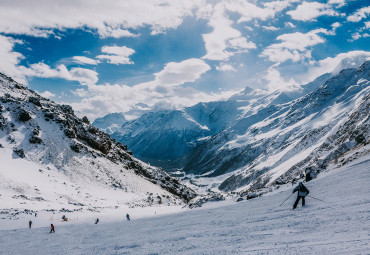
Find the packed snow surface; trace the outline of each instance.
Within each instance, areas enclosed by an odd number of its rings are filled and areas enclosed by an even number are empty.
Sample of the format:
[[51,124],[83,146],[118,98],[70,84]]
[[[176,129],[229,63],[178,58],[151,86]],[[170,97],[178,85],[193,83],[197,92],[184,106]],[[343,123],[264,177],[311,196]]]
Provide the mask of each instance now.
[[[51,218],[47,221],[40,222],[38,217],[23,218],[24,228],[0,231],[0,254],[145,254],[370,254],[370,199],[369,195],[370,171],[370,156],[368,155],[336,169],[330,169],[306,184],[312,197],[306,197],[306,207],[299,206],[295,211],[291,209],[297,194],[292,195],[283,205],[279,206],[292,192],[294,185],[283,186],[266,196],[238,203],[227,201],[207,204],[202,208],[165,215],[158,213],[148,218],[137,218],[134,211],[131,215],[132,221],[125,221],[123,213],[120,220],[113,221],[105,215],[98,216],[101,220],[96,226],[93,221],[74,224],[61,222]],[[54,222],[56,233],[49,234],[49,224]],[[34,222],[35,228],[27,229],[29,218]],[[0,225],[5,222],[0,220]]]

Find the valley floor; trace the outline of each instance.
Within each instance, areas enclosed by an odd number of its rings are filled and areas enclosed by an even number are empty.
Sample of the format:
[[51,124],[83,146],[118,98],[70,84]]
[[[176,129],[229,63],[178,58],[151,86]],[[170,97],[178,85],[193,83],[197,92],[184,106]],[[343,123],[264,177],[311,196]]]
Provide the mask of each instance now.
[[311,196],[326,201],[326,203],[308,197],[304,208],[300,204],[296,210],[291,210],[296,195],[291,196],[283,205],[279,206],[284,199],[290,195],[293,187],[282,187],[279,192],[259,198],[225,206],[210,204],[203,208],[167,215],[133,220],[129,222],[124,220],[107,223],[103,221],[96,225],[92,223],[72,224],[67,225],[55,224],[56,234],[49,234],[49,227],[26,229],[4,230],[0,231],[0,253],[5,255],[14,254],[370,254],[370,156],[366,156],[343,167],[323,173],[317,179],[307,183]]

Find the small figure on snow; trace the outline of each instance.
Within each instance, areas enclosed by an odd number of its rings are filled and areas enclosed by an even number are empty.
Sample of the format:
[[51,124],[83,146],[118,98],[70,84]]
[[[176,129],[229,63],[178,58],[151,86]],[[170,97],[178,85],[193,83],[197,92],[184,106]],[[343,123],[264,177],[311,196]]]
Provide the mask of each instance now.
[[32,222],[30,219],[29,224],[29,228],[31,228]]
[[126,214],[126,217],[128,221],[130,221],[130,217],[129,214]]
[[305,206],[305,197],[309,194],[309,190],[304,186],[302,182],[299,182],[299,185],[291,192],[294,193],[298,191],[298,195],[296,200],[293,206],[293,210],[294,209],[296,208],[298,204],[300,199],[302,198],[302,206]]
[[35,217],[37,217],[37,212],[35,212]]
[[55,233],[54,225],[52,224],[51,223],[51,228],[50,233]]
[[99,221],[98,217],[95,222],[96,225]]

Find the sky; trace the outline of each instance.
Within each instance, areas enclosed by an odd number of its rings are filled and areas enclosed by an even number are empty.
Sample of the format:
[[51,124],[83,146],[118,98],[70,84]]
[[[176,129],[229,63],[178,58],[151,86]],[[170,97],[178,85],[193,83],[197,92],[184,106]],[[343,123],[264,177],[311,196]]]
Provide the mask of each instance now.
[[342,68],[355,67],[370,58],[370,2],[365,0],[343,0],[309,1],[288,0],[278,1],[233,0],[108,0],[102,1],[80,0],[69,1],[61,0],[0,0],[0,71],[55,102],[71,104],[79,116],[88,116],[90,120],[115,112],[123,112],[128,119],[135,118],[144,111],[160,109],[172,109],[207,101],[224,100],[246,87],[273,90],[290,90],[328,72],[337,72]]

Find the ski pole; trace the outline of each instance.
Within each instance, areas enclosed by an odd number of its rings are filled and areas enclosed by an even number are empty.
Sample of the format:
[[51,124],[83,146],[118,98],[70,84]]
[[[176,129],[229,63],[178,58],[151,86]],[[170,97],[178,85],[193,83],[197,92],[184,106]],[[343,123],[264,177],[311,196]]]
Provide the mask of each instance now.
[[279,206],[281,206],[285,201],[291,197],[294,193],[293,193],[287,197]]
[[318,199],[309,195],[306,195],[309,197],[317,200],[322,202],[327,203],[327,202],[320,199]]

